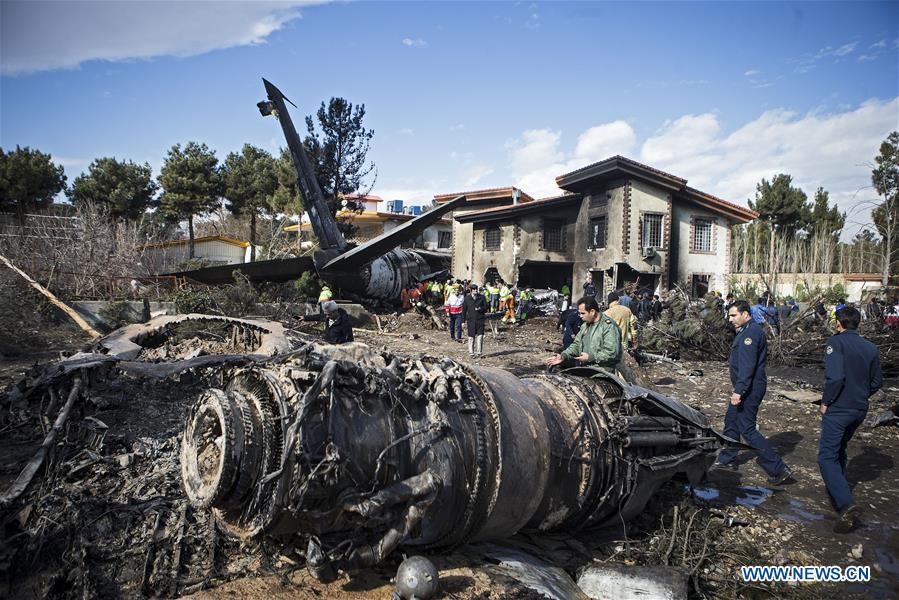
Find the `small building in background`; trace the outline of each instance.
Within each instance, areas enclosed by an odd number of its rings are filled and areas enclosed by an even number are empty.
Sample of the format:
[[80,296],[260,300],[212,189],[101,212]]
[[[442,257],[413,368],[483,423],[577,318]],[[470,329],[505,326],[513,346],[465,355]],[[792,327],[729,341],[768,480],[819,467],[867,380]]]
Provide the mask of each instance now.
[[[342,210],[335,215],[338,221],[347,220],[357,229],[348,241],[360,244],[368,241],[391,230],[424,213],[424,207],[407,205],[403,200],[394,200],[384,201],[381,197],[374,195],[349,196],[348,201],[355,203],[356,210]],[[416,238],[403,245],[403,247],[449,252],[452,245],[453,226],[451,217],[447,216],[426,229]],[[305,213],[299,225],[285,227],[286,232],[299,232],[302,242],[311,245],[314,240],[314,234]]]
[[[222,236],[207,236],[194,239],[194,260],[206,266],[217,266],[237,264],[242,264],[249,261],[250,255],[250,243]],[[156,274],[184,270],[185,263],[189,262],[189,240],[184,239],[156,243],[145,246],[142,261],[149,273]]]

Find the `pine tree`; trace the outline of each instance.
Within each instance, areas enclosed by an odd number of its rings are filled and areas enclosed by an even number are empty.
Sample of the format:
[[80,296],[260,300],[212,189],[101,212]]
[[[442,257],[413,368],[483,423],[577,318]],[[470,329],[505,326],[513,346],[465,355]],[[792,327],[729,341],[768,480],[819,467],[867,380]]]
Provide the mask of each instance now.
[[[304,147],[313,165],[320,188],[333,216],[337,215],[348,195],[355,193],[366,195],[373,184],[364,180],[375,171],[374,163],[366,163],[366,157],[374,131],[364,127],[365,105],[356,106],[342,98],[332,98],[326,107],[323,101],[314,119],[310,115],[305,118],[308,134],[304,141]],[[344,235],[349,235],[353,229],[350,223],[344,222],[338,224]],[[353,211],[357,208],[353,202],[347,202],[347,208]],[[316,131],[316,120],[321,132]]]
[[23,223],[25,212],[44,209],[53,204],[54,197],[65,188],[66,178],[63,167],[53,163],[50,156],[37,150],[32,150],[28,147],[22,148],[17,145],[15,150],[7,153],[0,147],[0,212],[13,212],[17,214],[19,221]]
[[88,169],[88,173],[78,176],[68,192],[68,196],[76,206],[87,203],[107,207],[109,216],[115,219],[123,218],[130,220],[139,219],[148,209],[158,205],[154,197],[158,187],[153,180],[149,164],[138,165],[130,161],[119,162],[114,158],[100,158],[93,161]]
[[224,190],[228,210],[237,215],[250,215],[250,225],[251,262],[255,261],[257,240],[256,229],[257,216],[261,213],[273,214],[273,198],[278,185],[275,161],[269,153],[246,143],[240,153],[230,153],[226,158],[222,167]]
[[163,191],[160,201],[161,210],[169,219],[184,219],[188,220],[189,240],[189,258],[194,258],[194,217],[207,211],[220,200],[222,185],[216,154],[205,145],[190,141],[182,148],[178,143],[169,150],[158,179]]

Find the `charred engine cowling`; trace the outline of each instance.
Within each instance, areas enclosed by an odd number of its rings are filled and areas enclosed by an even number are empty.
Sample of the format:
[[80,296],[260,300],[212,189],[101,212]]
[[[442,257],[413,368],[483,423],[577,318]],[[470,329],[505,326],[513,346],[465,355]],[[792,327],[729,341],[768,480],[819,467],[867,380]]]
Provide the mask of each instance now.
[[337,570],[353,570],[377,563],[399,545],[432,548],[454,547],[467,541],[501,539],[522,531],[573,530],[631,517],[640,512],[657,487],[680,472],[696,483],[726,440],[710,428],[706,416],[668,397],[629,385],[602,370],[585,368],[521,379],[504,370],[463,364],[449,359],[379,355],[358,344],[345,346],[315,346],[263,365],[235,369],[226,374],[223,387],[206,391],[188,415],[182,449],[182,476],[187,495],[196,507],[212,507],[221,523],[234,535],[304,536],[307,547],[307,564],[315,576],[327,580]]

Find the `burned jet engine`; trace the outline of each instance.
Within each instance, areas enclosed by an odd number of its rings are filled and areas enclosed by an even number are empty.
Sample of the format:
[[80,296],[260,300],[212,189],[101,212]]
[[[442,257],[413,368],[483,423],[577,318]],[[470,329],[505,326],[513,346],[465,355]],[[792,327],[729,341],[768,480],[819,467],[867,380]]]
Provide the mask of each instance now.
[[189,499],[196,507],[213,507],[221,523],[235,535],[303,536],[308,566],[315,576],[328,580],[337,569],[349,571],[378,563],[399,545],[432,548],[454,547],[467,541],[501,539],[521,531],[573,530],[629,518],[640,512],[656,488],[679,472],[695,483],[711,464],[714,452],[729,442],[710,428],[707,417],[673,399],[628,384],[600,369],[582,368],[521,379],[504,370],[464,364],[448,359],[408,358],[376,353],[360,345],[308,347],[286,358],[226,372],[222,389],[208,389],[188,414],[182,449],[182,478]]

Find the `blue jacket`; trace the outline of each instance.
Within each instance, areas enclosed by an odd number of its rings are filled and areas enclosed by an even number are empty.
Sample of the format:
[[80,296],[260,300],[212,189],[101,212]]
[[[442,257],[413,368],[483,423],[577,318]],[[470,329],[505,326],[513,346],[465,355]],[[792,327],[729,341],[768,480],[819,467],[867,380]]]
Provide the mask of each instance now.
[[622,293],[619,298],[619,303],[620,305],[625,307],[630,308],[631,302],[632,302],[632,298],[628,295],[626,293]]
[[830,406],[836,404],[839,408],[867,409],[869,397],[882,386],[882,376],[879,351],[875,345],[861,336],[855,330],[845,330],[828,339],[825,348],[825,386],[821,403]]
[[766,392],[767,380],[765,368],[767,356],[767,341],[763,330],[756,322],[750,321],[739,330],[732,344],[729,359],[730,376],[734,392],[745,398],[750,395],[761,397]]
[[762,325],[766,322],[767,318],[767,312],[766,307],[760,304],[755,304],[750,307],[750,313],[755,323]]

